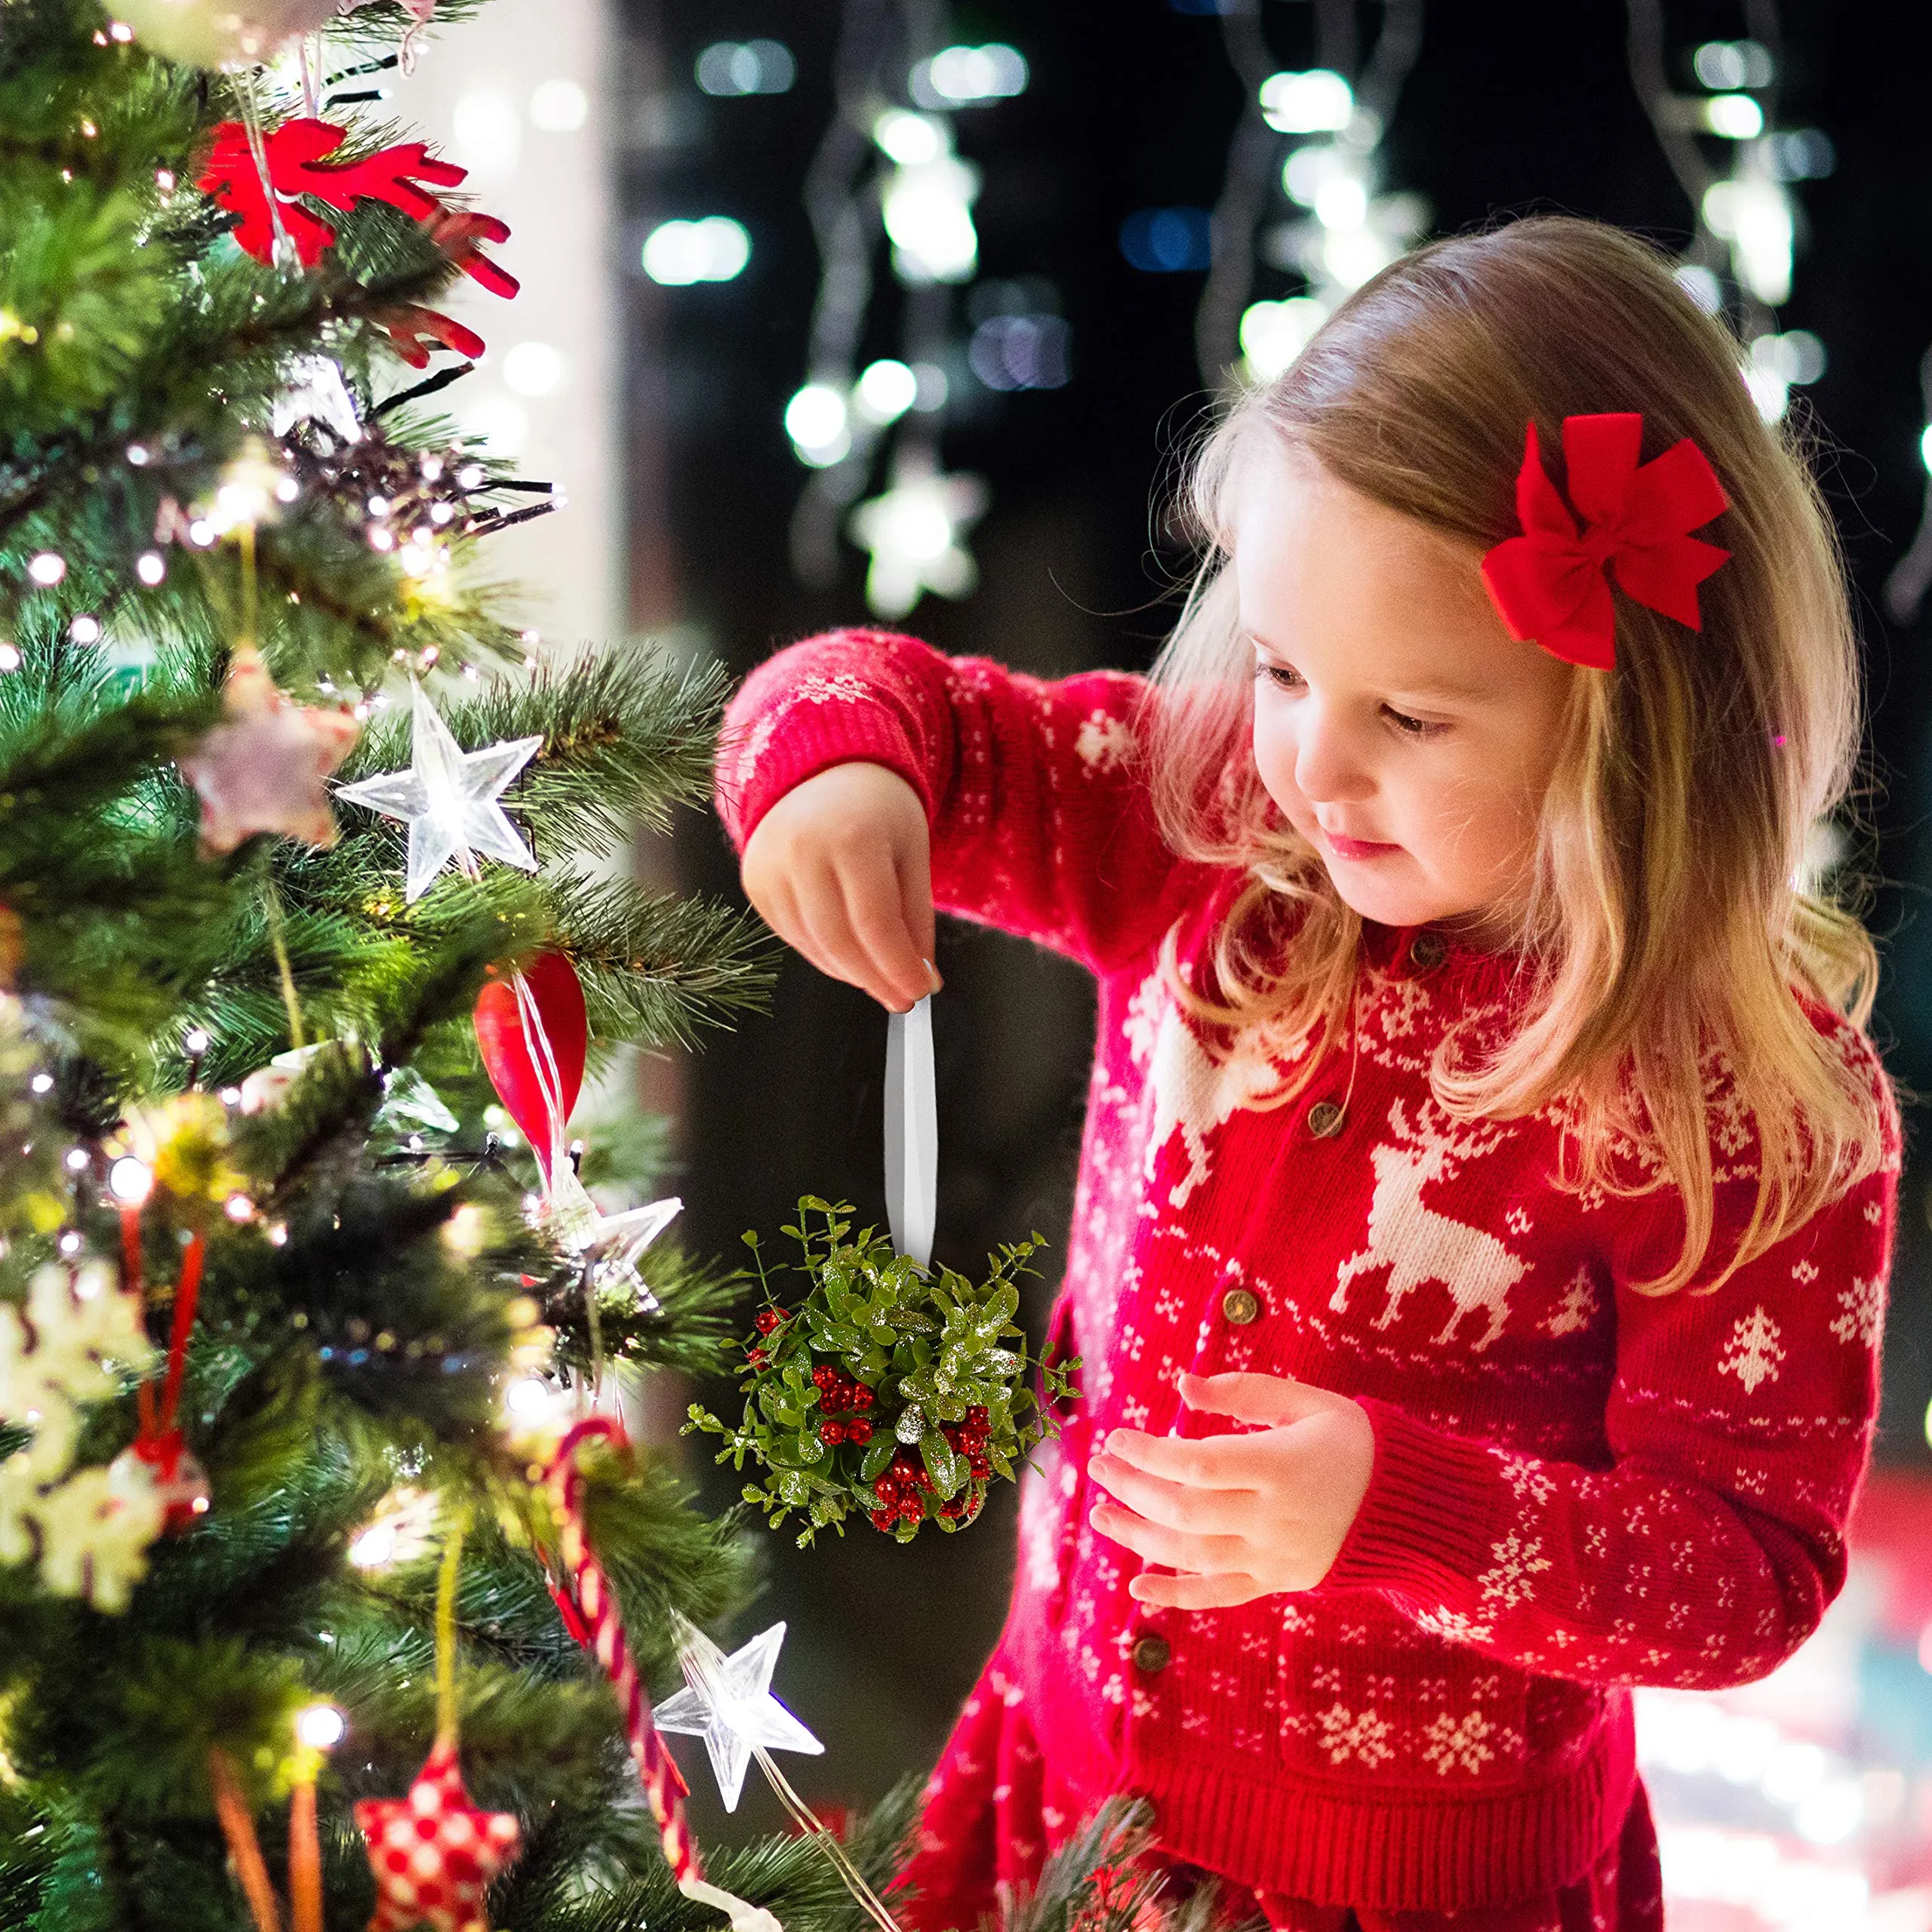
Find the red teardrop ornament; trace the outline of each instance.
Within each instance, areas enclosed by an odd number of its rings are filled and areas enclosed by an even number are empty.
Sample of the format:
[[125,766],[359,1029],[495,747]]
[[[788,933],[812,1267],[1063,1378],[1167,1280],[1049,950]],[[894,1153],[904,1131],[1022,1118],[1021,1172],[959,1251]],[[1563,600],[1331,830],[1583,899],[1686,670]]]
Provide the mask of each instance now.
[[547,1177],[549,1170],[552,1125],[512,981],[512,973],[520,970],[527,983],[561,1084],[563,1121],[567,1122],[580,1093],[585,1067],[588,1029],[584,995],[574,968],[565,954],[550,949],[531,955],[511,968],[492,968],[476,1001],[473,1022],[485,1068],[503,1104],[534,1150]]

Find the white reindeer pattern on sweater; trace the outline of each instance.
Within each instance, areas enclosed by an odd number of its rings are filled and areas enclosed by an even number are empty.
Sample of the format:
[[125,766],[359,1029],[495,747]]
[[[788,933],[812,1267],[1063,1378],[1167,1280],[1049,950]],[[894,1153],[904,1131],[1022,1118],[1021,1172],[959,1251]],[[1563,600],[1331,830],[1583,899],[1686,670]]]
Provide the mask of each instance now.
[[1386,1329],[1395,1319],[1404,1297],[1415,1287],[1432,1281],[1447,1287],[1454,1306],[1436,1341],[1445,1344],[1464,1315],[1475,1312],[1487,1317],[1487,1326],[1470,1345],[1476,1353],[1487,1349],[1505,1326],[1509,1290],[1528,1272],[1528,1264],[1490,1233],[1446,1216],[1423,1203],[1425,1184],[1451,1176],[1460,1161],[1493,1152],[1503,1136],[1497,1128],[1453,1131],[1447,1116],[1432,1100],[1425,1100],[1416,1109],[1413,1124],[1398,1098],[1389,1114],[1394,1139],[1371,1148],[1369,1157],[1376,1179],[1368,1215],[1366,1246],[1342,1263],[1330,1308],[1338,1313],[1346,1308],[1350,1285],[1359,1275],[1386,1267],[1386,1305],[1374,1325]]

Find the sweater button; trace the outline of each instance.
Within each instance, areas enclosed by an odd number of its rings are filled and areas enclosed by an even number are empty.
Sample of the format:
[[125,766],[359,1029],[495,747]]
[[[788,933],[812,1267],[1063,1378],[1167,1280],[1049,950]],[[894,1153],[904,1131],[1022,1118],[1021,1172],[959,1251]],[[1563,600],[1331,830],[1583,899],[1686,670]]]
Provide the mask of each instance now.
[[1142,1635],[1134,1645],[1131,1657],[1134,1667],[1144,1674],[1154,1675],[1165,1668],[1171,1659],[1171,1647],[1167,1639],[1156,1634],[1149,1633]]
[[1432,970],[1441,964],[1446,955],[1446,943],[1438,934],[1426,931],[1417,934],[1410,946],[1410,958],[1414,965],[1423,971]]
[[1261,1305],[1257,1297],[1249,1290],[1238,1287],[1229,1290],[1223,1297],[1221,1305],[1222,1312],[1226,1321],[1235,1326],[1246,1326],[1257,1320],[1261,1312]]
[[1340,1103],[1332,1100],[1324,1100],[1316,1103],[1310,1107],[1306,1118],[1306,1130],[1313,1136],[1323,1138],[1331,1137],[1341,1131],[1345,1118],[1344,1109]]

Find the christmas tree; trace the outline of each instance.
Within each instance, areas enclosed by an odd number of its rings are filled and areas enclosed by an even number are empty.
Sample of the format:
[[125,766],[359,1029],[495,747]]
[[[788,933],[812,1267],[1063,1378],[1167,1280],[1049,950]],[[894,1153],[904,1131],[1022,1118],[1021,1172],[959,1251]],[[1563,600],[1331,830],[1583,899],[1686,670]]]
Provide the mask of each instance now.
[[[744,1272],[679,1251],[668,1201],[607,1213],[590,1187],[649,1195],[659,1145],[648,1131],[568,1140],[577,1084],[627,1045],[685,1044],[764,1001],[774,967],[769,935],[730,907],[643,892],[608,867],[638,826],[708,795],[723,678],[644,650],[549,657],[488,582],[488,537],[548,499],[435,415],[434,395],[483,345],[436,305],[460,274],[509,296],[501,224],[461,198],[460,173],[365,106],[328,112],[328,87],[393,62],[429,8],[378,0],[330,23],[319,75],[299,8],[0,0],[0,1924],[71,1932],[94,1927],[719,1927],[745,1907],[704,1889],[638,1695],[709,1654],[695,1632],[743,1599],[745,1531],[697,1512],[669,1464],[593,1419],[584,1392],[620,1369],[717,1371],[740,1346]],[[799,1929],[857,1925],[863,1913],[822,1838],[791,1838],[715,1859],[715,1883]],[[903,1801],[854,1833],[848,1855],[881,1883],[904,1827]]]

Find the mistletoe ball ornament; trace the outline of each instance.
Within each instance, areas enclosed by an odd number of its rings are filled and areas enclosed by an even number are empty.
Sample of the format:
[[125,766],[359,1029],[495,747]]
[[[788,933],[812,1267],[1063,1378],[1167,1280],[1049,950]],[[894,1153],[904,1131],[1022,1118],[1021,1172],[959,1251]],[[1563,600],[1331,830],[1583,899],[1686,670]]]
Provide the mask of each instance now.
[[[796,1509],[807,1518],[799,1545],[857,1509],[879,1531],[907,1542],[928,1521],[955,1532],[977,1518],[994,1478],[1013,1478],[1017,1466],[1054,1427],[1051,1408],[1069,1392],[1069,1379],[1078,1362],[1035,1363],[1016,1321],[1020,1294],[1011,1280],[1044,1239],[1004,1245],[982,1284],[943,1267],[928,1270],[869,1227],[850,1240],[849,1207],[804,1197],[798,1225],[783,1230],[801,1244],[811,1289],[794,1307],[778,1304],[758,1260],[768,1300],[747,1341],[743,1419],[734,1428],[694,1404],[686,1426],[726,1438],[717,1458],[742,1469],[747,1456],[764,1468],[765,1481],[743,1490],[777,1528]],[[823,1248],[805,1229],[808,1211],[825,1217]],[[1044,1404],[1025,1383],[1028,1371],[1038,1367]],[[758,1237],[743,1237],[757,1255]]]

